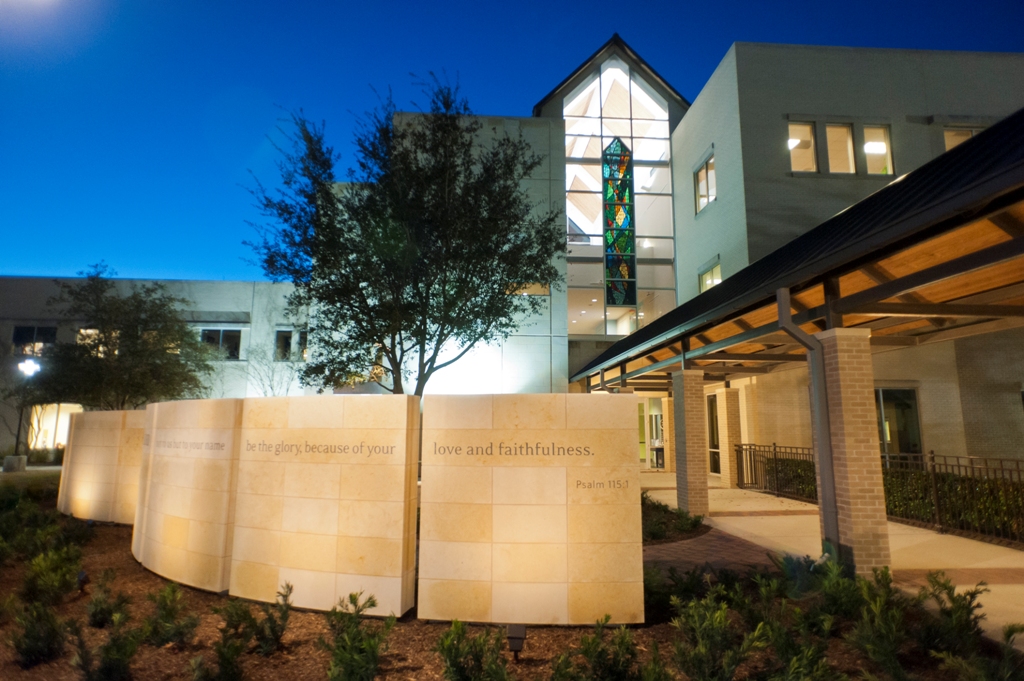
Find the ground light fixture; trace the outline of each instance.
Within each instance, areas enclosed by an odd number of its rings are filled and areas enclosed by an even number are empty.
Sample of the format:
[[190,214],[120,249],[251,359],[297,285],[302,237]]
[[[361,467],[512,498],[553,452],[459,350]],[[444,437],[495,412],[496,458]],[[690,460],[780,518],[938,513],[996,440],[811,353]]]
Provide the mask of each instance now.
[[519,662],[519,653],[523,648],[526,635],[526,626],[522,624],[509,624],[507,627],[507,638],[509,649],[513,654],[514,661]]
[[19,370],[27,377],[31,377],[42,369],[41,368],[40,364],[33,359],[30,358],[21,362],[17,365]]

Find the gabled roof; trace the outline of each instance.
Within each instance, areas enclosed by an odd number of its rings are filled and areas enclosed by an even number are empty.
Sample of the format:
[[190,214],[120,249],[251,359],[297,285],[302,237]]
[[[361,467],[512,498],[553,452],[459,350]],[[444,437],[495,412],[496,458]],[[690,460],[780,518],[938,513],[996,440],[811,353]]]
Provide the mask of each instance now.
[[590,68],[596,63],[601,63],[612,53],[618,52],[634,62],[643,72],[643,76],[649,83],[656,84],[662,88],[684,108],[689,108],[690,103],[680,94],[616,33],[609,40],[572,72],[550,92],[533,107],[533,116],[539,117],[544,106],[556,96],[576,77]]
[[1020,201],[1024,195],[1024,108],[970,139],[902,177],[740,271],[615,344],[570,378],[570,382],[627,360],[773,298],[777,289],[809,286],[885,252],[891,251],[957,227],[1000,204]]

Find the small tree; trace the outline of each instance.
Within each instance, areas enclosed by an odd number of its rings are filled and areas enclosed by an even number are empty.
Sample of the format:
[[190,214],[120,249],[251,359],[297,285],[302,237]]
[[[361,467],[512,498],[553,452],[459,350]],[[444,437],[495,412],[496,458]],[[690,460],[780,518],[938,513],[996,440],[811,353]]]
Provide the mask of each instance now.
[[509,336],[526,315],[538,312],[543,302],[535,296],[515,295],[531,284],[558,285],[561,278],[554,261],[566,248],[559,209],[540,210],[529,201],[522,184],[543,162],[523,139],[495,134],[484,144],[484,130],[457,89],[434,80],[427,90],[429,110],[414,116],[398,114],[390,98],[367,117],[356,136],[356,168],[349,172],[349,184],[338,186],[335,173],[336,153],[325,143],[324,128],[294,114],[293,148],[279,164],[284,188],[272,194],[259,185],[254,193],[263,212],[277,224],[259,231],[261,240],[252,245],[267,276],[277,281],[291,281],[297,287],[289,302],[294,309],[308,308],[311,355],[302,373],[305,383],[325,388],[372,379],[394,394],[411,390],[420,396],[432,373],[458,360],[477,345]]
[[128,295],[119,295],[110,275],[115,274],[102,263],[81,274],[84,282],[58,282],[60,293],[49,301],[49,305],[59,310],[65,322],[80,327],[77,342],[56,344],[45,351],[41,361],[45,369],[32,379],[9,391],[9,396],[30,404],[74,402],[89,408],[105,410],[134,409],[153,401],[181,399],[203,394],[203,378],[212,371],[210,351],[183,317],[179,308],[188,302],[170,295],[163,285],[156,283],[133,287]]
[[279,360],[268,346],[264,344],[250,345],[247,352],[248,378],[264,397],[287,396],[292,385],[301,375],[302,369],[297,353],[290,353],[287,359]]

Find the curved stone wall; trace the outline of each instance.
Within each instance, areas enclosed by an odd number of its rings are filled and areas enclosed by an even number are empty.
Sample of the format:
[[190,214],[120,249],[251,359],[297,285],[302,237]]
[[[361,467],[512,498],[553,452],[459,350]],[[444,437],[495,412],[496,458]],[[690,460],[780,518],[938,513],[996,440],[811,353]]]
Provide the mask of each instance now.
[[327,396],[209,400],[162,403],[148,406],[144,452],[140,474],[139,506],[133,538],[133,553],[144,566],[165,577],[200,588],[270,602],[285,581],[294,584],[293,600],[297,606],[327,610],[349,593],[362,590],[377,596],[377,614],[402,613],[413,606],[419,412],[418,399],[410,396]]
[[82,519],[129,524],[134,523],[138,496],[139,469],[141,460],[146,411],[104,411],[75,413],[71,415],[57,505],[58,511]]

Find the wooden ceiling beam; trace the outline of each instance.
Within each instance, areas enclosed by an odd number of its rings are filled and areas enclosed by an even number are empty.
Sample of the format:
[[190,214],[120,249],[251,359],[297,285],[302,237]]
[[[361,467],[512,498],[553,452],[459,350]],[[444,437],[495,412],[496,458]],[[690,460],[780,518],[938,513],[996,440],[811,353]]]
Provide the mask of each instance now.
[[883,317],[974,317],[979,318],[1024,317],[1024,306],[993,305],[942,303],[883,303],[879,302],[864,305],[849,311],[849,314]]

